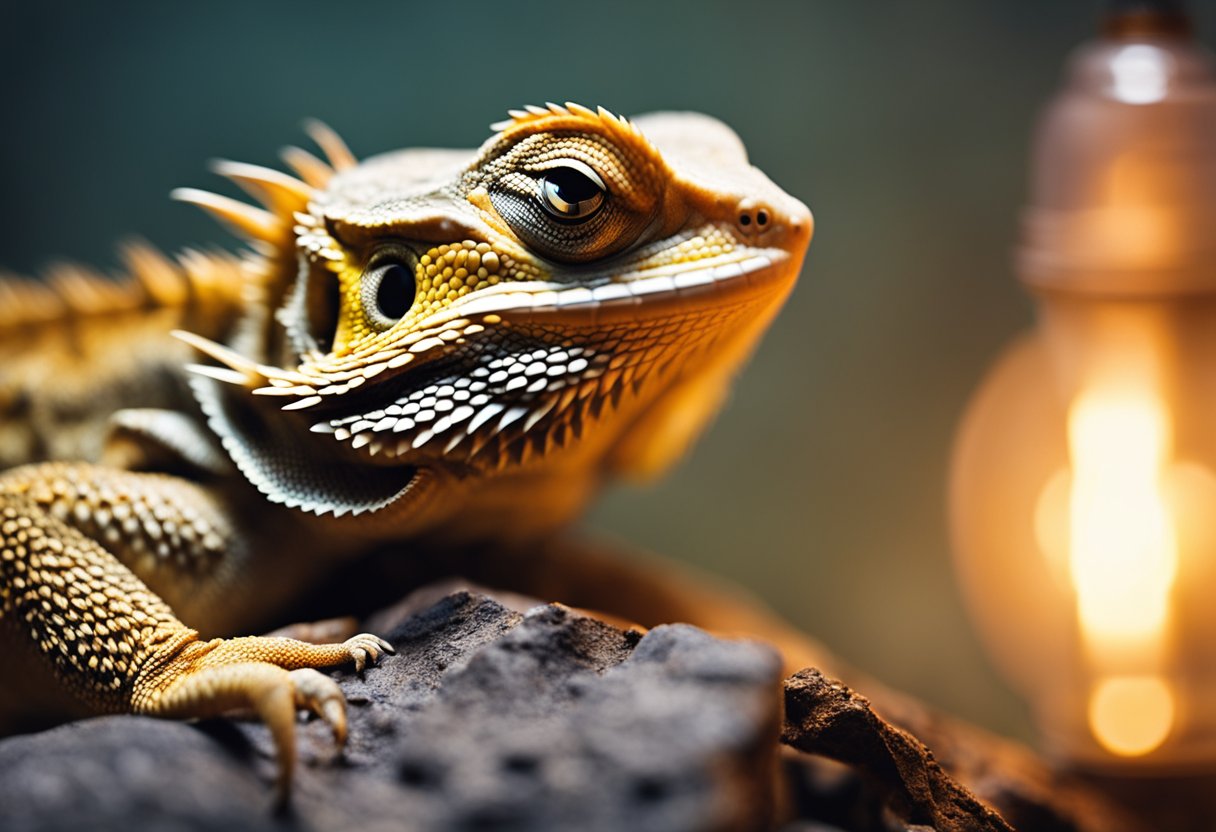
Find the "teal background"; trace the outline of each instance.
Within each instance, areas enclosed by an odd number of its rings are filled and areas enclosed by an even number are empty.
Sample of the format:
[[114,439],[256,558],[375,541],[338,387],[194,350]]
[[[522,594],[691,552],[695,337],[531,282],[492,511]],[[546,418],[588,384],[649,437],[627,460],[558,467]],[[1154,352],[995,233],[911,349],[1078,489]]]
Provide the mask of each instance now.
[[[1003,344],[1031,321],[1031,308],[1012,278],[1010,260],[1025,183],[1027,142],[1036,113],[1055,85],[1065,53],[1094,29],[1096,4],[1058,0],[919,0],[912,2],[317,3],[5,3],[0,12],[0,74],[6,86],[0,118],[0,266],[31,273],[56,255],[111,266],[115,240],[136,232],[164,248],[228,240],[197,211],[165,200],[179,184],[225,189],[203,166],[213,156],[275,165],[277,147],[301,141],[300,120],[316,115],[337,128],[360,156],[408,145],[476,146],[509,106],[571,99],[629,114],[667,108],[703,110],[726,120],[742,135],[756,164],[816,212],[817,230],[801,283],[717,422],[689,459],[657,486],[614,489],[591,514],[593,526],[735,578],[859,665],[885,680],[1007,733],[1028,735],[1024,711],[988,669],[963,614],[950,572],[943,494],[951,436],[969,393]],[[1201,32],[1212,43],[1216,14],[1197,7]]]

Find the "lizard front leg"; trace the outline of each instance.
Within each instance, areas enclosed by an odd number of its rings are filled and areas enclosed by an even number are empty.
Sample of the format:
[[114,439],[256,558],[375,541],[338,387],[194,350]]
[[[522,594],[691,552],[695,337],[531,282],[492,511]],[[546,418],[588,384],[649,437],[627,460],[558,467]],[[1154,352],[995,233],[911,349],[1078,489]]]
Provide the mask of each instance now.
[[315,670],[353,662],[360,669],[392,648],[373,635],[358,635],[341,644],[314,645],[286,638],[260,637],[202,640],[148,584],[179,588],[166,594],[188,598],[194,584],[228,583],[240,567],[224,563],[224,526],[205,490],[178,478],[89,466],[52,464],[16,469],[0,477],[0,640],[18,640],[33,648],[59,685],[88,711],[99,713],[125,712],[172,718],[208,717],[237,709],[253,709],[271,731],[280,760],[278,790],[285,797],[290,785],[294,761],[294,725],[297,708],[312,710],[330,725],[339,743],[346,738],[345,702],[337,684]]

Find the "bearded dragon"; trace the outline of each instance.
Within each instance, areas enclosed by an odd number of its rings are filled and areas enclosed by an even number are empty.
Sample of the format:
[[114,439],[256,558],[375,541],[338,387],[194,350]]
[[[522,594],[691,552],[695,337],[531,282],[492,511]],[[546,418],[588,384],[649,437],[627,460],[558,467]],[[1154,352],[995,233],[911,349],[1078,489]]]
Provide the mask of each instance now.
[[265,207],[189,188],[174,193],[233,227],[248,243],[241,255],[187,251],[173,261],[142,244],[127,247],[128,277],[109,281],[77,267],[59,267],[44,282],[0,280],[0,461],[11,469],[0,475],[0,651],[6,665],[0,712],[136,713],[183,720],[251,708],[270,729],[280,758],[280,789],[290,784],[296,710],[314,710],[342,741],[346,723],[342,692],[320,668],[373,662],[391,647],[368,633],[331,645],[254,635],[294,598],[378,543],[421,541],[440,547],[472,540],[537,540],[573,518],[607,477],[657,473],[675,459],[719,405],[728,384],[794,285],[813,228],[810,212],[749,164],[740,139],[716,119],[689,113],[656,114],[632,120],[569,103],[515,111],[477,151],[412,149],[357,161],[336,134],[316,122],[309,129],[327,161],[297,148],[283,154],[294,174],[222,161],[215,168]]

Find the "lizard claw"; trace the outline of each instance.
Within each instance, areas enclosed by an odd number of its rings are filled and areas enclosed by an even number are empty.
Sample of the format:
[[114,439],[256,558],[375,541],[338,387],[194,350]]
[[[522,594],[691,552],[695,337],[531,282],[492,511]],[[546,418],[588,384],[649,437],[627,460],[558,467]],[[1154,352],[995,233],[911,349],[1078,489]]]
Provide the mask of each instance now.
[[340,749],[346,742],[347,734],[346,702],[342,691],[334,680],[309,667],[291,671],[290,675],[294,690],[296,709],[308,709],[327,723],[333,732],[336,743]]
[[388,642],[372,634],[362,633],[351,638],[343,643],[348,650],[358,672],[363,672],[369,661],[373,664],[377,661],[382,653],[394,654],[395,650]]

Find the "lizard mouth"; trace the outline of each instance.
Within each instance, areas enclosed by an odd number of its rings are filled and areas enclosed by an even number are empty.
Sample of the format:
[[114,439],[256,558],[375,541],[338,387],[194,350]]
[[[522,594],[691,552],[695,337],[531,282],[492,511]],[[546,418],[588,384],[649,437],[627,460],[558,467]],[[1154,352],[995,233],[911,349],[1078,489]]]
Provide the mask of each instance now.
[[772,285],[784,279],[792,284],[794,275],[790,255],[782,249],[747,249],[722,256],[581,280],[578,286],[548,281],[536,281],[500,284],[452,305],[447,312],[454,317],[469,317],[494,314],[515,323],[568,321],[572,323],[601,325],[619,321],[625,323],[659,317],[694,307],[707,310],[736,303],[753,294],[769,291]]
[[311,426],[314,433],[329,434],[349,453],[373,465],[428,464],[476,468],[521,463],[577,440],[586,424],[619,406],[623,397],[638,394],[648,379],[690,364],[689,355],[710,349],[723,330],[722,315],[752,319],[758,307],[781,302],[780,282],[793,283],[792,260],[784,251],[751,252],[610,277],[589,286],[534,282],[513,284],[451,306],[444,314],[467,320],[484,319],[487,329],[428,360],[334,404],[342,408]]

